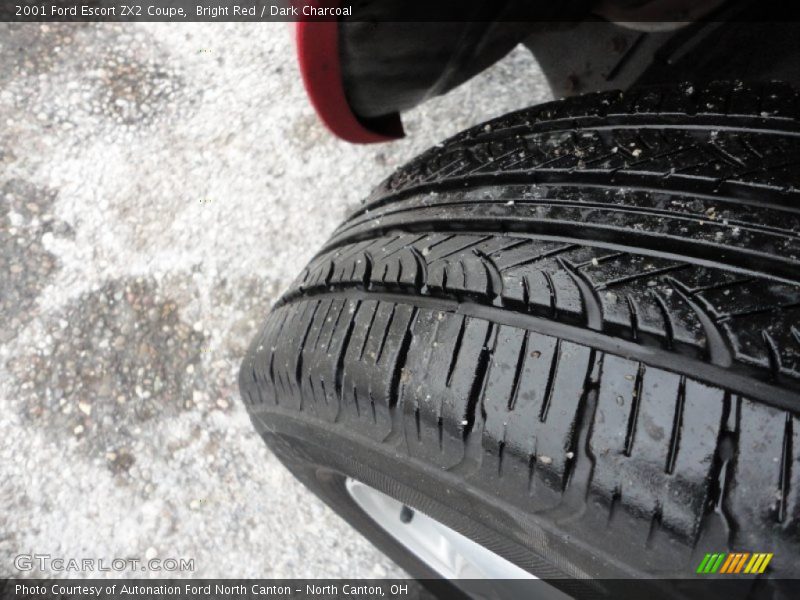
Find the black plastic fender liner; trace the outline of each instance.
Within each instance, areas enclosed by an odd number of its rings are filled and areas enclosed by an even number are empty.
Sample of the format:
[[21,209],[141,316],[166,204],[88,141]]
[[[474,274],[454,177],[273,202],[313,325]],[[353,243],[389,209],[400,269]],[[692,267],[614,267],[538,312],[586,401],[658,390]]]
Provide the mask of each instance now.
[[[340,56],[345,92],[352,110],[361,118],[376,118],[410,109],[427,99],[447,92],[497,62],[538,27],[550,26],[557,21],[574,21],[583,19],[589,14],[591,2],[584,0],[557,2],[517,0],[445,2],[427,3],[425,9],[420,3],[401,0],[361,0],[353,3],[353,15],[340,23]],[[440,20],[449,14],[451,21]]]

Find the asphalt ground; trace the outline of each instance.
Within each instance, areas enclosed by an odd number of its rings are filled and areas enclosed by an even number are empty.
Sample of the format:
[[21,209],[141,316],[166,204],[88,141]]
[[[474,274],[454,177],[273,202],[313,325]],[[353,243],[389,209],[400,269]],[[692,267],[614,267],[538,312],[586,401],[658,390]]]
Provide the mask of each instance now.
[[[427,147],[468,126],[512,110],[548,99],[549,91],[533,59],[522,48],[466,85],[403,116],[409,137],[392,145],[354,146],[336,140],[319,124],[304,95],[287,24],[0,24],[0,482],[0,576],[91,576],[100,574],[15,569],[15,556],[35,553],[67,558],[194,558],[194,577],[402,577],[399,569],[293,479],[254,434],[237,392],[237,369],[246,347],[272,304],[347,212],[392,170]],[[170,573],[125,571],[116,575],[163,576]]]

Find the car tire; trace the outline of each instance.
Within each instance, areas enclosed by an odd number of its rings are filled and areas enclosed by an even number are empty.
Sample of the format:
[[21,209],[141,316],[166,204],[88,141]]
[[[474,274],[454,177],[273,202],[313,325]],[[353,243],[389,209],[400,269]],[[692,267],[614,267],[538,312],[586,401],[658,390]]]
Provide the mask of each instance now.
[[271,449],[301,481],[416,577],[438,575],[360,509],[346,490],[347,480],[360,481],[433,518],[534,575],[564,584],[577,578],[692,578],[706,553],[773,553],[770,564],[755,583],[800,575],[800,251],[800,96],[784,84],[716,83],[593,94],[541,105],[492,120],[434,147],[393,174],[339,228],[272,309],[241,366],[240,389],[253,422]]

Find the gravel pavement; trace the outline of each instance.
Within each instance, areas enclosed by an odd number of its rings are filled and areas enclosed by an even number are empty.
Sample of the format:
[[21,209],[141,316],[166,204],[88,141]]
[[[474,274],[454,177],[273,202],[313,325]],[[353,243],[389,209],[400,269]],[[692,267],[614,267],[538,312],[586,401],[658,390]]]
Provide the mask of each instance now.
[[282,467],[253,432],[237,392],[237,369],[246,347],[272,303],[352,206],[396,167],[442,138],[487,118],[547,99],[549,92],[531,56],[521,48],[470,83],[405,115],[408,139],[388,145],[355,146],[336,141],[320,126],[303,93],[287,24],[0,24],[0,576],[62,575],[52,570],[17,571],[13,557],[24,552],[71,558],[194,558],[197,577],[402,577],[402,572],[301,486]]

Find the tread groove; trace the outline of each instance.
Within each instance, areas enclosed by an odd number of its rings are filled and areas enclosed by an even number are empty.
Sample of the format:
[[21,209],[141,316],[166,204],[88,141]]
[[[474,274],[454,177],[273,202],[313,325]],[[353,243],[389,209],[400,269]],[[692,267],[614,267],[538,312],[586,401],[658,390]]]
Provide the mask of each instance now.
[[408,354],[413,336],[413,327],[416,320],[418,309],[414,307],[410,318],[399,349],[397,358],[394,365],[391,379],[390,390],[389,407],[392,408],[397,406],[400,396],[400,388],[402,372],[407,362]]
[[375,360],[376,364],[380,362],[392,324],[395,316],[396,306],[392,304],[392,308],[386,325],[383,333],[377,354]]
[[557,303],[556,288],[551,274],[545,270],[540,271],[543,276],[547,285],[550,301],[550,308],[551,316],[554,320],[557,315]]
[[508,401],[507,407],[509,412],[513,411],[518,397],[522,371],[526,358],[530,332],[526,331],[523,338],[518,356],[513,379],[512,389]]
[[[590,486],[591,480],[591,469],[594,465],[595,460],[589,448],[590,429],[595,420],[596,414],[596,397],[597,387],[592,381],[592,375],[598,362],[598,352],[592,350],[588,359],[586,372],[583,381],[583,390],[576,411],[574,431],[569,438],[569,444],[562,482],[562,493],[566,494],[571,485],[572,479],[579,471],[579,460],[588,460],[591,466],[585,473],[586,481],[582,482],[587,490]],[[585,494],[580,499],[581,504],[585,503]],[[599,362],[602,364],[602,358]]]
[[363,342],[359,351],[358,362],[363,360],[365,350],[370,339],[371,334],[378,312],[378,305],[376,304],[373,309],[366,331],[363,337]]
[[476,249],[472,252],[480,259],[486,274],[488,288],[486,294],[498,297],[503,296],[503,280],[501,272],[492,258],[479,250]]
[[561,356],[561,339],[557,339],[547,378],[543,399],[539,414],[539,421],[543,423],[546,422],[547,417],[553,396],[555,380]]
[[[541,169],[527,173],[522,171],[514,171],[503,173],[490,173],[452,178],[434,183],[423,183],[383,197],[370,208],[372,212],[392,203],[399,202],[413,196],[462,189],[466,186],[533,184],[551,187],[578,186],[617,189],[622,185],[630,189],[679,195],[695,195],[709,198],[715,201],[741,205],[760,206],[766,205],[771,208],[797,214],[800,210],[786,203],[777,190],[771,193],[765,201],[757,204],[747,194],[733,195],[723,192],[719,179],[708,179],[704,189],[697,190],[699,182],[697,178],[678,174],[681,170],[696,169],[702,166],[709,166],[710,161],[702,161],[666,174],[671,187],[652,187],[648,185],[654,176],[661,176],[662,182],[665,175],[642,171],[625,172],[617,168],[605,173],[590,169],[579,171],[572,169]],[[731,180],[726,180],[721,183],[735,183],[744,190],[757,191],[759,186]],[[365,214],[361,212],[354,212],[348,219],[353,220]],[[762,171],[756,170],[748,174],[753,175]],[[553,162],[564,157],[557,157]]]
[[305,346],[311,329],[314,323],[321,302],[317,301],[312,312],[310,317],[308,319],[308,323],[300,342],[298,349],[295,372],[295,380],[297,383],[298,389],[300,389],[303,369],[303,349]]
[[363,284],[367,289],[371,284],[371,280],[373,268],[373,259],[369,251],[364,250],[363,255],[365,260],[365,264],[364,273],[362,277]]
[[785,522],[787,517],[787,507],[790,499],[793,459],[793,419],[791,413],[786,413],[785,423],[781,448],[780,475],[778,484],[779,494],[779,500],[777,512],[777,520],[781,523]]
[[762,338],[766,347],[766,350],[773,381],[779,381],[782,366],[781,363],[780,352],[774,339],[767,330],[762,330]]
[[[616,213],[634,215],[638,218],[650,217],[657,218],[669,217],[671,219],[693,223],[698,221],[698,216],[704,225],[725,226],[727,230],[734,226],[743,231],[759,232],[793,239],[799,237],[793,231],[752,221],[745,221],[737,219],[726,219],[727,225],[705,215],[653,207],[643,208],[637,206],[604,202],[591,202],[585,199],[569,200],[546,196],[535,200],[521,198],[513,201],[515,208],[543,207],[552,208],[570,208],[582,210],[592,209],[612,214]],[[470,208],[478,205],[504,207],[509,205],[501,200],[456,200],[446,201],[423,204],[424,209],[451,208]],[[396,217],[405,213],[413,214],[421,208],[413,205],[408,207],[403,207],[381,213],[380,218]],[[337,231],[337,236],[342,236],[364,225],[366,221],[357,221]],[[714,198],[714,202],[719,202],[720,198]]]
[[675,471],[675,467],[677,456],[680,446],[683,423],[684,406],[686,401],[686,376],[681,376],[679,384],[669,446],[665,471],[667,474],[672,475]]
[[451,387],[453,375],[462,344],[466,326],[466,318],[462,317],[459,329],[448,369],[446,379],[446,387]]
[[730,367],[733,362],[731,353],[720,329],[706,311],[697,302],[693,301],[680,282],[671,277],[666,278],[670,282],[677,293],[691,308],[697,316],[702,326],[705,333],[709,360],[714,364],[724,367]]
[[570,262],[559,257],[558,262],[576,284],[580,293],[582,303],[586,316],[586,327],[593,330],[598,331],[602,331],[603,317],[602,303],[597,295],[596,291],[586,279],[584,275],[577,270]]
[[666,347],[669,349],[673,349],[675,345],[675,327],[669,310],[663,297],[657,291],[651,291],[651,294],[655,300],[663,318],[666,343]]
[[638,314],[635,300],[633,298],[630,294],[626,294],[626,302],[629,309],[632,338],[634,341],[638,341],[639,337]]
[[629,457],[632,455],[633,448],[635,441],[639,418],[639,414],[643,389],[643,381],[645,370],[644,364],[640,362],[637,369],[635,380],[633,393],[631,401],[631,405],[626,432],[624,448],[624,454]]
[[[480,352],[473,382],[466,405],[465,424],[462,431],[463,439],[467,439],[472,431],[476,421],[476,415],[486,384],[488,375],[491,365],[491,360],[497,343],[496,328],[495,324],[489,324],[484,342]],[[490,350],[488,346],[492,342],[492,349]]]

